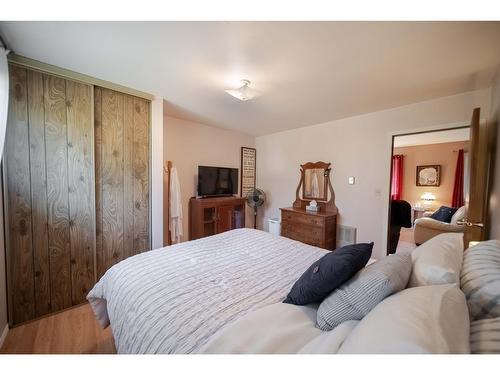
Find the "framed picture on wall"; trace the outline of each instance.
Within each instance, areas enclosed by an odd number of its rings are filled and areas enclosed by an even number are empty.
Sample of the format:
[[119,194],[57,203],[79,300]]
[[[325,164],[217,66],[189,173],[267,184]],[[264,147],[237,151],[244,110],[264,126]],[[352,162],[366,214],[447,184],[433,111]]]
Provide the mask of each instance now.
[[245,198],[247,194],[255,189],[256,177],[256,149],[252,148],[245,147],[241,147],[241,196]]
[[436,187],[440,186],[440,182],[441,166],[439,165],[425,165],[421,166],[416,166],[416,186],[423,186],[432,187],[432,186]]

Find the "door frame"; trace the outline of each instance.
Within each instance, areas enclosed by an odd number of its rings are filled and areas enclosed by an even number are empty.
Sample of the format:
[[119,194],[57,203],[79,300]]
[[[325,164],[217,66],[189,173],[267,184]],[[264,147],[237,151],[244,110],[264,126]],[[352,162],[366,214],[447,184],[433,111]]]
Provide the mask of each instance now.
[[[390,202],[392,176],[393,172],[392,167],[392,161],[394,141],[394,137],[401,136],[436,132],[459,129],[470,128],[471,124],[470,120],[467,121],[423,127],[394,131],[388,133],[387,142],[387,151],[389,167],[387,177],[386,193],[383,202],[385,205],[383,220],[383,230],[382,239],[383,237],[382,245],[387,257],[388,253],[387,247],[389,243],[390,215],[391,211]],[[485,122],[485,119],[480,119],[480,122]]]

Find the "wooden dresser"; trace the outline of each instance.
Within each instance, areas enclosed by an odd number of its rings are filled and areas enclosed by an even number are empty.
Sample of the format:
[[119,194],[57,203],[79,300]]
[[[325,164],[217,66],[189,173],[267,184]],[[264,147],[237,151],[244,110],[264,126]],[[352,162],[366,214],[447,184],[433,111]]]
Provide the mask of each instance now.
[[302,242],[311,245],[331,250],[336,249],[336,213],[324,212],[309,212],[302,208],[291,208],[281,208],[281,232],[282,236]]
[[[300,180],[296,190],[296,198],[293,203],[293,207],[281,208],[281,235],[307,244],[323,248],[329,250],[335,250],[336,246],[336,222],[338,210],[335,204],[335,194],[330,179],[331,164],[325,162],[320,161],[316,162],[310,162],[300,165]],[[316,201],[317,212],[307,211],[306,208],[310,204],[313,208]]]
[[245,227],[245,215],[246,199],[237,197],[193,198],[190,199],[189,206],[190,213],[189,222],[189,238],[192,240],[201,238],[231,230]]

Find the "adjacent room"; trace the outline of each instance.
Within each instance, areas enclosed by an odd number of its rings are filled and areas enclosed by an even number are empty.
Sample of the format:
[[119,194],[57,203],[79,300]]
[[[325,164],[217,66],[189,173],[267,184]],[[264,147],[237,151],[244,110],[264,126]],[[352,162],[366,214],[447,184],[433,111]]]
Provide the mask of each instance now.
[[497,126],[500,114],[500,22],[270,21],[0,21],[0,141],[2,157],[0,248],[0,361],[12,354],[500,354],[500,157]]
[[[394,136],[391,169],[391,205],[389,217],[389,234],[388,253],[410,252],[418,245],[441,233],[452,232],[464,232],[464,226],[456,223],[465,218],[465,206],[469,199],[469,148],[470,128],[467,126],[455,129]],[[400,236],[398,242],[398,232]]]

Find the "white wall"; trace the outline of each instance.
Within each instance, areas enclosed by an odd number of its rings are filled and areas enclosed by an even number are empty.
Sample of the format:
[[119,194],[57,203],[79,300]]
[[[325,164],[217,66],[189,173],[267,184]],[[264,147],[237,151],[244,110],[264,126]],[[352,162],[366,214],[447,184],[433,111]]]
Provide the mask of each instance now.
[[[421,129],[436,129],[459,123],[469,122],[474,107],[480,106],[483,114],[489,114],[490,89],[484,89],[377,112],[259,137],[256,138],[257,158],[257,185],[265,191],[268,199],[265,208],[264,219],[278,216],[280,207],[290,206],[295,198],[295,190],[299,180],[299,165],[309,161],[323,161],[332,163],[332,181],[336,196],[336,203],[339,209],[339,224],[357,227],[357,242],[375,241],[374,256],[379,257],[385,255],[387,218],[388,213],[391,135]],[[348,176],[356,176],[356,185],[348,185]],[[267,229],[267,221],[260,224]]]
[[[242,146],[255,147],[255,137],[246,134],[214,127],[166,116],[165,113],[164,142],[164,161],[169,160],[173,162],[173,166],[177,168],[182,192],[184,241],[189,239],[188,232],[189,198],[196,195],[197,173],[198,165],[217,166],[225,167],[240,168],[240,155]],[[246,226],[253,226],[252,216],[247,208]],[[164,214],[168,215],[167,207],[164,207]],[[163,231],[167,234],[167,227]],[[241,188],[241,181],[238,186]],[[166,219],[164,225],[166,226]]]
[[164,115],[164,107],[165,103],[162,97],[157,97],[152,101],[151,126],[151,225],[152,247],[154,249],[159,248],[163,246],[163,156],[164,152],[163,147]]
[[491,103],[490,120],[497,133],[493,132],[492,136],[496,138],[496,149],[494,163],[493,181],[491,187],[489,206],[490,218],[490,238],[500,240],[500,129],[498,129],[500,122],[500,69],[499,69],[493,84],[491,95]]

